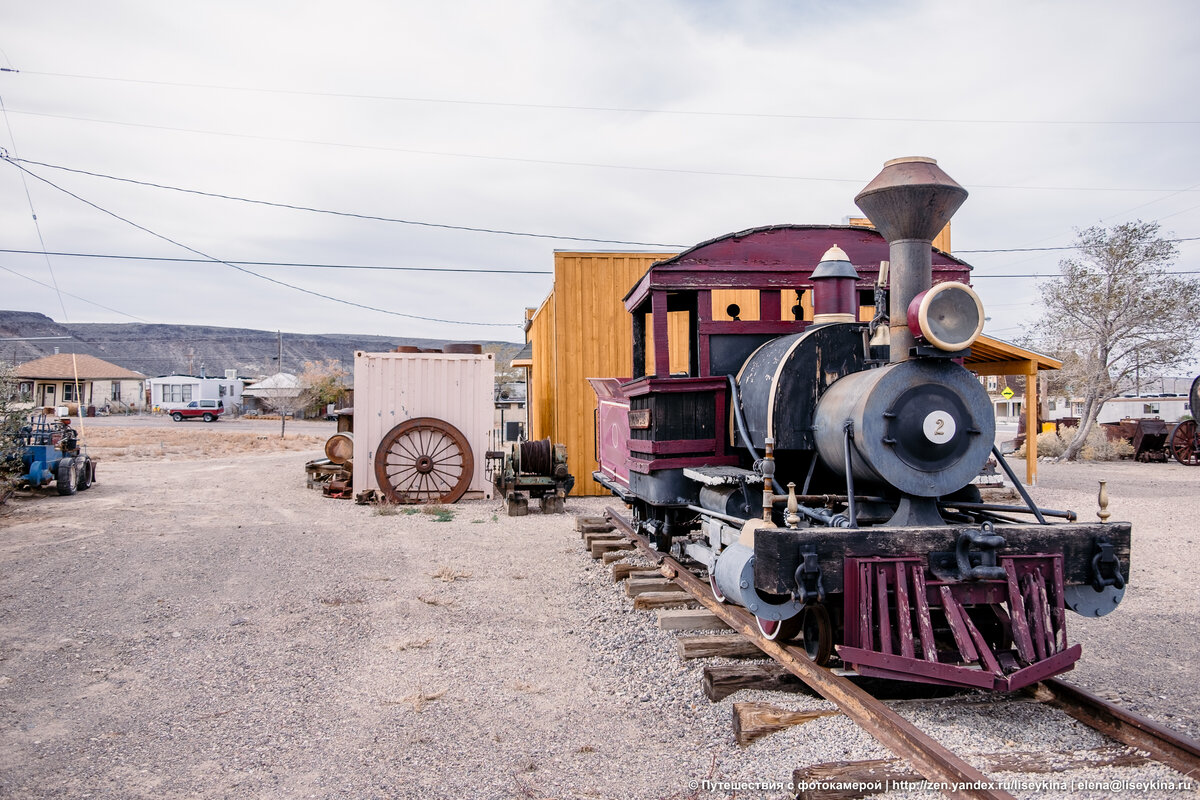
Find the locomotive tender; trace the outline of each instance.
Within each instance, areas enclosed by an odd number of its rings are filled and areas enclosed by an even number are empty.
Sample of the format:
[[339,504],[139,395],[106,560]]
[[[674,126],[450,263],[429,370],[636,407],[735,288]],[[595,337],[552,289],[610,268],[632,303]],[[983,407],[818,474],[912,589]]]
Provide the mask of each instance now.
[[[768,638],[793,639],[819,664],[834,658],[863,675],[1009,691],[1072,668],[1082,648],[1067,643],[1065,609],[1089,616],[1104,616],[1121,601],[1129,571],[1130,525],[1108,520],[1102,503],[1100,523],[1048,522],[1046,517],[1075,519],[1074,513],[1036,508],[995,446],[992,403],[976,377],[960,364],[984,326],[982,303],[966,283],[968,266],[932,248],[932,241],[968,195],[930,158],[893,159],[854,199],[879,232],[859,227],[772,226],[720,237],[653,266],[624,299],[633,321],[633,377],[590,379],[598,396],[597,441],[600,468],[592,477],[632,506],[634,524],[659,548],[707,573],[715,598],[747,607]],[[1025,505],[985,505],[972,481],[992,456],[1007,470]],[[735,304],[719,319],[714,298],[728,289],[757,290],[759,319],[742,320]],[[864,294],[871,291],[876,311],[870,324],[858,320]],[[670,363],[686,348],[686,364]]]

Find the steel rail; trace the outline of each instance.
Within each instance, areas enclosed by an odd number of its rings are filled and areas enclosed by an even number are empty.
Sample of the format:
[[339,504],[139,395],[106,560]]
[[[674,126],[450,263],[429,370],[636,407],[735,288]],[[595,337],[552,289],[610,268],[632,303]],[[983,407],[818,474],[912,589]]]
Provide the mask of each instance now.
[[1013,796],[999,788],[994,781],[917,728],[886,705],[848,680],[837,676],[812,662],[802,649],[765,639],[757,629],[753,615],[739,607],[719,603],[711,594],[709,586],[671,557],[655,550],[647,539],[635,531],[632,524],[611,507],[605,510],[606,517],[643,551],[657,561],[661,572],[673,580],[704,606],[821,695],[832,702],[852,720],[932,783],[940,784],[948,797],[996,800],[1013,800]]
[[1055,678],[1048,678],[1028,691],[1037,700],[1063,711],[1077,720],[1122,743],[1148,752],[1152,759],[1168,766],[1192,780],[1200,779],[1200,742],[1173,731],[1143,716],[1115,705],[1083,689]]

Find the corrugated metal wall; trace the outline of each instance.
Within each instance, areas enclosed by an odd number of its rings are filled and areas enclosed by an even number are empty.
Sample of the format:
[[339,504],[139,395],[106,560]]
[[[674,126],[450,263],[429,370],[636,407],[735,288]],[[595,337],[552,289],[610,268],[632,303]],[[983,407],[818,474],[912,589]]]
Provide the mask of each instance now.
[[418,417],[434,417],[458,428],[470,443],[474,464],[474,473],[465,498],[492,497],[492,487],[485,477],[485,464],[490,432],[493,426],[495,365],[494,354],[370,353],[355,352],[354,375],[354,393],[355,413],[353,491],[357,493],[369,489],[378,489],[374,468],[376,448],[387,433],[403,422]]

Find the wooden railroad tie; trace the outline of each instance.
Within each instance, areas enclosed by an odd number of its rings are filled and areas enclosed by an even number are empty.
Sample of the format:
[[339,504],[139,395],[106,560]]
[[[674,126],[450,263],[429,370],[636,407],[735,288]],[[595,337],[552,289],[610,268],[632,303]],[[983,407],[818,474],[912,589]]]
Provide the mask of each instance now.
[[634,598],[634,610],[647,610],[663,608],[672,608],[689,607],[695,604],[695,600],[689,593],[681,591],[667,591],[663,592],[645,592]]
[[813,695],[817,694],[797,677],[778,664],[772,662],[763,664],[743,664],[712,666],[706,666],[703,671],[702,686],[705,695],[713,702],[717,702],[742,689],[756,689]]
[[[831,762],[803,767],[794,771],[793,783],[798,786],[805,784],[822,784],[820,788],[802,788],[795,796],[803,800],[844,800],[862,797],[896,788],[896,782],[920,784],[924,779],[899,759],[877,759],[875,760]],[[988,773],[1030,773],[1041,774],[1085,768],[1110,766],[1117,767],[1140,766],[1153,760],[1130,749],[1118,747],[1107,747],[1069,753],[1013,752],[982,754],[974,757]]]
[[582,535],[585,549],[589,549],[593,543],[600,541],[629,541],[622,534],[615,532],[589,532]]
[[605,553],[616,551],[634,550],[634,545],[626,540],[622,539],[601,539],[590,542],[590,553],[594,559],[601,559]]
[[[618,583],[628,578],[662,578],[661,574],[657,571],[641,565],[619,562],[612,564],[611,570],[613,582]],[[627,551],[614,551],[622,553],[620,555],[627,555]]]
[[702,608],[692,609],[658,610],[658,626],[661,630],[674,631],[715,630],[728,630],[729,626],[722,620],[710,611]]
[[677,638],[680,657],[685,660],[700,658],[720,657],[731,658],[762,658],[766,657],[756,645],[740,635],[716,634]]
[[739,702],[733,704],[733,729],[735,740],[739,745],[745,746],[763,736],[823,717],[841,715],[840,711],[827,709],[819,710],[793,711],[782,708],[770,703],[760,702]]
[[604,517],[576,517],[576,530],[582,534],[612,531],[615,527]]
[[651,592],[677,592],[681,591],[680,587],[674,582],[659,575],[652,577],[639,577],[631,575],[624,585],[627,597],[634,597]]
[[630,555],[634,554],[635,551],[611,551],[602,555],[602,560],[604,564],[613,564],[622,561]]

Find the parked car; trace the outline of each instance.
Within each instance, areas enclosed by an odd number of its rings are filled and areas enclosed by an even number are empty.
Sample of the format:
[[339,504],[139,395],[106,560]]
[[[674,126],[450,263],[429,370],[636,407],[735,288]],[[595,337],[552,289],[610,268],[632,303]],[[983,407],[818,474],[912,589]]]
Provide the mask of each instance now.
[[224,412],[224,405],[222,400],[195,400],[184,406],[168,408],[168,413],[177,422],[186,419],[202,419],[206,422],[215,422]]

